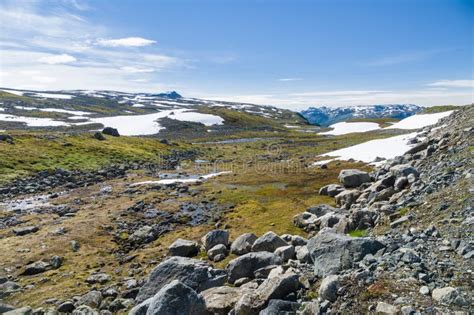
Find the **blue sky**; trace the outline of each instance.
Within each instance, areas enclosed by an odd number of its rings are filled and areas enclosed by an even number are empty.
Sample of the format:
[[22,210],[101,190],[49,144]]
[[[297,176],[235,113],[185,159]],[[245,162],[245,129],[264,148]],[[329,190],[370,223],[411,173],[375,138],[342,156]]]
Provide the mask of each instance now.
[[473,53],[474,2],[470,0],[418,1],[386,0],[266,1],[192,0],[106,1],[100,0],[14,1],[0,0],[0,87],[52,90],[67,89],[109,89],[127,91],[156,92],[166,90],[177,90],[185,96],[275,105],[295,109],[318,105],[342,105],[388,103],[414,103],[425,105],[473,103],[474,58]]

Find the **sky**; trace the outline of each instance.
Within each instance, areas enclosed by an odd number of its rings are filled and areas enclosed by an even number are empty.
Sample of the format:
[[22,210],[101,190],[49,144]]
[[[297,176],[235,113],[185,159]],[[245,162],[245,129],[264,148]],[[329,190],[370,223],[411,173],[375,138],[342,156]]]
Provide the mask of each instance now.
[[153,93],[174,90],[186,97],[191,97],[274,105],[295,110],[324,105],[333,106],[396,103],[413,103],[425,106],[447,104],[466,104],[474,102],[474,1],[470,0],[259,0],[113,0],[55,0],[0,0],[0,87],[39,90],[95,89]]

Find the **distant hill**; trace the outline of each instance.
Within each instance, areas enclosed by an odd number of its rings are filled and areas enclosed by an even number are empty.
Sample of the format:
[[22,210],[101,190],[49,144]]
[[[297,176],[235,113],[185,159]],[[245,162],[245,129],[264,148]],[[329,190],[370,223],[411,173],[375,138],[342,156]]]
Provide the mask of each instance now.
[[342,107],[328,107],[324,106],[320,107],[311,107],[306,110],[301,111],[301,114],[309,123],[321,126],[328,126],[338,122],[350,120],[356,118],[356,119],[365,118],[391,118],[402,119],[413,115],[423,110],[425,108],[412,104],[387,104],[383,105],[354,106]]

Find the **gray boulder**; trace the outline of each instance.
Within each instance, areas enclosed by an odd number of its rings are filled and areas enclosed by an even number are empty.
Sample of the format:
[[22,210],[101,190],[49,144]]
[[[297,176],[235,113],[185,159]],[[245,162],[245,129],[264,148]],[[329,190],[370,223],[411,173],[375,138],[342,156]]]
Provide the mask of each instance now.
[[319,205],[314,205],[308,208],[306,211],[317,216],[318,217],[322,216],[328,213],[334,212],[338,212],[341,211],[337,208],[335,208],[326,204],[317,204]]
[[270,300],[267,307],[261,311],[260,311],[259,315],[265,315],[286,314],[296,314],[300,307],[300,304],[295,302],[283,300],[275,299],[271,299],[273,300]]
[[391,174],[397,177],[406,177],[412,174],[416,177],[420,176],[419,175],[419,173],[416,168],[415,168],[408,164],[400,164],[402,165],[397,165],[390,168],[390,170]]
[[395,315],[399,314],[399,307],[383,302],[378,302],[375,310],[376,314],[385,315]]
[[276,249],[274,253],[279,256],[282,260],[284,262],[286,262],[291,259],[295,256],[295,247],[291,245],[286,245],[288,246],[283,246]]
[[208,263],[203,261],[184,257],[175,256],[164,261],[152,270],[147,281],[140,289],[136,299],[137,302],[141,302],[153,296],[162,288],[173,280],[178,280],[198,292],[212,287],[224,285],[226,278],[226,273],[224,270],[212,268]]
[[259,314],[260,311],[265,308],[269,301],[273,299],[281,299],[285,297],[289,294],[297,291],[300,285],[297,274],[285,274],[266,279],[257,289],[250,293],[244,294],[237,303],[235,307],[235,314]]
[[174,256],[191,257],[196,256],[199,252],[199,246],[197,242],[181,239],[177,239],[176,241],[171,244],[168,248],[170,256]]
[[439,303],[445,305],[452,305],[452,304],[460,306],[464,306],[469,304],[466,300],[461,294],[459,289],[451,287],[445,287],[443,288],[437,288],[432,291],[432,298]]
[[160,315],[164,314],[169,315],[195,315],[206,314],[205,304],[203,297],[190,287],[177,280],[174,280],[160,289],[151,300],[146,315]]
[[264,251],[273,252],[279,247],[288,245],[285,241],[272,231],[269,231],[257,239],[254,243],[252,247],[252,251],[255,252]]
[[19,308],[8,311],[2,314],[11,315],[29,315],[33,314],[33,311],[31,307],[21,307],[23,308]]
[[201,241],[206,251],[215,246],[215,245],[222,244],[227,247],[229,244],[229,232],[225,230],[214,230],[207,233],[207,234],[202,237]]
[[231,253],[238,255],[242,255],[250,252],[252,247],[252,246],[257,238],[256,234],[250,233],[245,233],[236,238],[232,243],[231,248]]
[[18,236],[21,236],[37,232],[39,229],[39,227],[35,226],[27,226],[25,227],[21,227],[15,228],[13,229],[13,233]]
[[73,315],[99,315],[99,312],[90,307],[86,305],[81,305],[72,312]]
[[251,252],[230,261],[226,268],[228,272],[228,282],[233,283],[237,280],[241,278],[247,278],[254,279],[254,272],[259,269],[272,265],[280,265],[282,262],[281,258],[273,253],[267,252]]
[[337,297],[337,292],[339,288],[339,276],[335,275],[330,275],[326,277],[325,277],[321,283],[319,290],[319,295],[323,300],[327,300],[332,302],[336,301]]
[[94,308],[98,308],[103,300],[102,295],[99,291],[93,290],[83,295],[77,300],[75,304],[78,308],[81,306],[88,306]]
[[217,287],[208,289],[200,293],[204,299],[206,308],[210,313],[215,314],[223,315],[227,314],[231,311],[242,295],[251,291],[251,290],[244,287],[239,287],[239,288],[227,286]]
[[357,169],[347,169],[345,170],[341,170],[339,174],[338,178],[340,181],[344,186],[349,188],[354,187],[358,187],[364,183],[372,181],[368,173],[366,172],[361,171]]
[[346,190],[335,196],[336,205],[337,205],[344,208],[348,210],[352,204],[354,204],[361,193],[357,190],[353,189],[355,190]]
[[210,260],[217,262],[222,260],[227,256],[228,252],[227,248],[226,246],[222,244],[218,244],[208,250],[207,254]]
[[368,238],[351,237],[335,233],[328,231],[329,232],[320,233],[308,241],[307,247],[314,265],[314,271],[317,276],[325,276],[336,273],[351,268],[354,264],[362,259],[368,254],[373,254],[385,246],[376,240]]
[[105,273],[96,273],[91,275],[85,280],[85,281],[90,284],[94,284],[98,283],[100,284],[104,284],[111,280],[111,276]]
[[326,195],[332,197],[333,197],[344,190],[344,189],[341,185],[335,184],[332,184],[324,186],[319,190],[319,194],[322,195]]

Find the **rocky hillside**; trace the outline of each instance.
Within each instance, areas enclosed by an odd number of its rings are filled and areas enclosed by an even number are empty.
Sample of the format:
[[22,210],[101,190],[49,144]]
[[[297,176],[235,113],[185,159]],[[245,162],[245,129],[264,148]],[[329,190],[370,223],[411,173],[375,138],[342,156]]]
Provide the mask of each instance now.
[[[334,161],[314,171],[321,183],[337,170],[338,180],[309,193],[316,200],[327,200],[326,204],[316,203],[289,219],[294,227],[288,235],[270,230],[245,230],[245,223],[239,228],[240,234],[231,236],[236,224],[223,224],[216,218],[214,230],[199,229],[199,241],[187,230],[170,240],[166,253],[158,252],[150,245],[156,240],[164,241],[169,232],[179,224],[197,226],[203,222],[238,210],[233,204],[217,202],[226,185],[220,185],[217,191],[198,204],[192,202],[206,186],[202,177],[195,187],[176,184],[161,186],[155,181],[130,184],[134,177],[125,177],[125,170],[113,168],[93,177],[79,174],[46,174],[41,178],[62,184],[72,175],[85,179],[73,185],[75,189],[83,189],[79,198],[69,198],[69,209],[56,208],[48,202],[63,198],[60,194],[33,202],[34,207],[18,207],[17,224],[4,219],[12,234],[2,234],[5,252],[15,248],[21,256],[27,248],[44,247],[37,259],[21,262],[11,257],[4,257],[4,275],[0,275],[0,299],[23,302],[15,305],[0,304],[0,311],[9,314],[105,314],[118,313],[141,314],[447,314],[469,314],[473,305],[474,212],[472,206],[474,106],[467,106],[442,119],[437,125],[424,128],[413,141],[415,145],[407,152],[373,169],[366,166],[339,169],[342,162]],[[44,232],[37,227],[51,220],[55,224],[65,224],[74,217],[87,219],[87,223],[40,234],[59,239],[80,229],[88,231],[97,223],[100,227],[97,238],[104,245],[91,248],[87,235],[70,241],[66,260],[37,235]],[[281,190],[272,197],[268,186],[251,189],[247,181],[245,193],[249,195],[261,193],[267,199],[275,198],[294,199],[290,192]],[[40,308],[31,308],[28,300],[22,300],[22,293],[49,286],[53,289],[40,291],[39,295],[47,293],[48,299],[29,294],[30,299],[43,300]],[[116,183],[123,176],[125,181],[115,186],[102,186],[100,191],[91,192],[88,187],[99,181],[101,176]],[[78,293],[65,297],[62,292],[54,292],[54,284],[69,279],[68,289]],[[255,220],[261,213],[246,205],[248,210],[239,214],[238,220]],[[271,228],[280,218],[275,214],[278,204],[260,211],[270,212]],[[182,205],[176,210],[168,197],[179,199]],[[27,193],[27,183],[20,181],[15,185]],[[86,253],[90,261],[75,260],[80,253]],[[272,156],[268,154],[257,157],[270,164]],[[106,204],[108,209],[100,212],[94,207]],[[104,259],[112,254],[119,265]],[[141,202],[131,202],[133,196],[141,196]],[[113,234],[115,246],[105,239]],[[23,244],[20,238],[29,239],[33,244]],[[232,183],[230,191],[237,191],[238,184]],[[77,211],[90,198],[90,205]],[[87,293],[79,280],[87,283]],[[104,219],[114,213],[112,222]],[[121,193],[108,198],[117,189]],[[235,145],[231,155],[237,155]],[[159,208],[152,206],[159,201]],[[141,185],[149,185],[142,191]],[[54,211],[54,219],[48,217]],[[244,197],[231,195],[240,200]]]
[[[295,112],[270,106],[265,106],[243,103],[238,103],[190,98],[185,98],[176,92],[158,93],[131,93],[112,91],[86,91],[82,90],[62,91],[41,91],[0,89],[0,130],[28,129],[39,130],[68,131],[90,131],[109,126],[117,129],[123,135],[137,136],[142,135],[155,135],[159,133],[188,134],[200,134],[204,136],[210,132],[214,134],[227,134],[240,131],[285,130],[287,125],[305,126],[308,122]],[[141,126],[130,131],[129,125]]]
[[376,119],[385,118],[402,119],[413,115],[423,110],[422,107],[412,104],[386,104],[382,105],[358,106],[334,107],[328,107],[324,106],[318,107],[311,107],[308,109],[302,111],[301,114],[309,123],[321,126],[328,126],[338,122],[359,119]]

